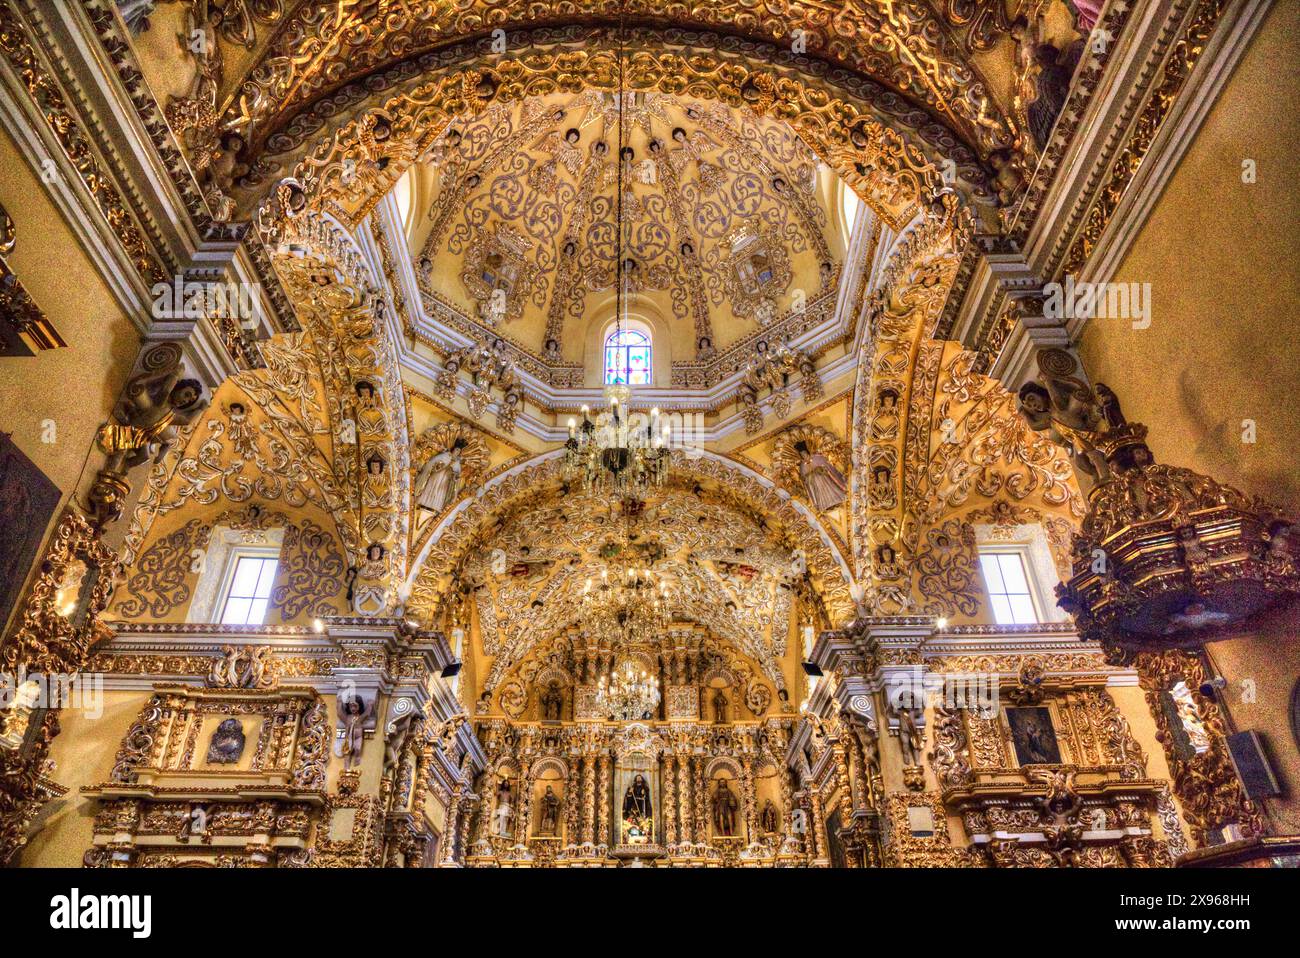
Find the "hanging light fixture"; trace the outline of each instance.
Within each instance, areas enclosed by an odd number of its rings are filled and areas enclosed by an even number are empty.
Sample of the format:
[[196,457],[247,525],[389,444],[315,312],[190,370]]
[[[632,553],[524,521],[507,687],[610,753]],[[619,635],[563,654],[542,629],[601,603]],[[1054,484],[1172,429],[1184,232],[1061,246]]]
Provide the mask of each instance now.
[[[621,380],[604,387],[606,408],[593,416],[589,406],[583,405],[581,425],[573,418],[569,419],[565,455],[566,470],[572,478],[580,479],[588,490],[607,491],[620,496],[635,495],[662,482],[668,472],[670,429],[666,423],[661,425],[658,408],[651,409],[649,416],[631,411],[631,386]],[[619,84],[617,111],[616,183],[617,187],[616,217],[617,231],[615,276],[616,280],[615,341],[621,342],[627,299],[624,287],[632,260],[624,256],[624,137],[625,107],[623,20],[620,12],[618,56]]]
[[661,696],[658,679],[643,669],[638,669],[630,658],[625,658],[622,664],[612,669],[608,680],[603,676],[598,679],[595,703],[600,712],[617,721],[634,721],[652,718],[661,700]]
[[666,584],[659,580],[649,568],[627,567],[611,576],[608,569],[604,569],[599,580],[588,578],[582,596],[583,619],[586,628],[593,637],[612,648],[624,648],[630,645],[659,641],[670,623],[668,590]]

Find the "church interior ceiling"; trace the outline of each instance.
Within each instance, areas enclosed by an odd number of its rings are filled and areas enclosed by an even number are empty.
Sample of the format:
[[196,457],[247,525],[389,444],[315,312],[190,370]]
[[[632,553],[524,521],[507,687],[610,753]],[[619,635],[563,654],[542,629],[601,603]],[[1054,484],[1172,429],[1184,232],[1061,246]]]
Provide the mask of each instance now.
[[[1228,766],[1223,719],[1191,690],[1205,669],[1176,655],[1140,661],[1083,641],[1043,587],[1036,620],[996,621],[983,562],[1001,546],[1068,583],[1091,500],[1077,470],[1087,441],[1146,433],[1077,379],[1072,400],[1094,402],[1088,429],[1036,426],[1004,378],[1006,337],[1038,304],[1020,275],[988,278],[1016,255],[1110,52],[1084,43],[1098,23],[1123,26],[1129,5],[1057,0],[867,0],[788,2],[297,0],[82,0],[174,188],[202,253],[180,279],[210,279],[220,256],[266,288],[259,326],[206,314],[202,350],[153,330],[92,442],[96,455],[32,595],[86,615],[56,651],[105,666],[134,719],[100,782],[83,783],[89,865],[184,862],[216,856],[189,839],[212,820],[243,841],[239,788],[270,788],[281,844],[219,853],[288,865],[617,863],[651,855],[687,864],[1164,865],[1227,826],[1262,827]],[[889,693],[905,669],[938,678],[995,677],[992,713],[914,707]],[[215,606],[243,551],[273,558],[262,623],[216,622]],[[695,423],[685,437],[647,432],[583,459],[601,397],[616,411]],[[162,278],[173,263],[141,252],[154,219],[107,191],[136,284]],[[651,583],[654,629],[631,629],[631,614],[597,610],[624,583]],[[624,356],[610,329],[644,335],[645,382],[606,379],[606,355]],[[1151,763],[1181,713],[1212,745]],[[15,64],[38,53],[17,43],[11,0],[0,0],[0,49]],[[978,282],[993,290],[956,340],[953,312]],[[97,562],[117,581],[78,593],[71,571]],[[29,762],[25,818],[55,790]],[[236,783],[195,811],[195,776]],[[107,802],[145,824],[119,843]],[[30,613],[15,646],[45,655]],[[1281,582],[1284,544],[1259,561]],[[0,817],[0,853],[21,843]]]
[[[611,310],[617,216],[627,224],[631,304],[667,331],[675,364],[702,366],[735,346],[792,338],[855,292],[849,342],[859,351],[857,379],[825,397],[811,357],[798,415],[775,384],[776,419],[745,419],[750,439],[707,466],[716,486],[774,484],[787,534],[797,517],[814,538],[794,549],[835,598],[819,612],[828,625],[844,621],[848,576],[864,574],[885,607],[900,612],[926,607],[925,582],[953,581],[926,536],[971,506],[1008,499],[1078,519],[1078,503],[1060,464],[1035,438],[1016,438],[1009,397],[930,337],[969,232],[994,198],[990,154],[1035,152],[1019,104],[1012,22],[998,5],[935,9],[925,3],[775,6],[756,11],[709,3],[682,9],[632,2],[617,22],[606,9],[533,6],[493,50],[500,4],[453,8],[389,2],[326,4],[284,2],[261,4],[164,3],[128,18],[141,63],[217,214],[255,216],[301,330],[273,337],[154,471],[127,538],[128,565],[179,532],[171,514],[199,505],[215,514],[254,499],[313,509],[350,576],[342,602],[444,615],[443,589],[466,576],[506,633],[544,608],[545,632],[574,625],[573,583],[589,573],[600,545],[554,517],[586,514],[570,490],[527,537],[532,561],[512,554],[525,540],[493,546],[530,571],[492,584],[483,529],[502,530],[527,484],[516,470],[540,450],[501,409],[515,386],[503,378],[496,421],[482,415],[487,399],[457,405],[457,375],[449,364],[435,383],[413,377],[385,332],[383,314],[395,309],[413,336],[422,325],[445,342],[504,340],[537,368],[582,370],[590,322]],[[693,603],[677,612],[741,647],[771,674],[791,557],[768,557],[750,531],[726,548],[754,551],[742,593],[684,528],[665,553]],[[849,240],[837,205],[847,189],[870,207],[872,228],[894,237],[872,288],[840,284]],[[458,486],[431,509],[415,505],[422,473],[453,446],[462,450]],[[409,213],[398,236],[376,222],[378,201],[403,178]],[[842,483],[811,493],[801,473],[801,449],[820,456]],[[1071,23],[1053,3],[1032,10],[1043,36],[1068,41]],[[675,487],[644,507],[653,516],[688,508],[691,493]],[[415,271],[420,301],[410,304],[395,288],[397,259]],[[382,252],[382,278],[348,231],[364,227]],[[163,38],[187,29],[204,41],[176,53]],[[542,462],[527,475],[553,489],[556,470]],[[784,38],[798,30],[799,49],[761,48]],[[935,188],[950,198],[917,219]],[[941,153],[957,161],[955,178],[939,172]],[[493,667],[498,676],[518,662],[518,650]]]
[[[581,366],[587,324],[612,312],[618,208],[616,162],[618,112],[614,94],[588,91],[573,96],[544,98],[496,108],[443,132],[414,174],[427,188],[427,214],[417,209],[411,239],[424,293],[437,316],[440,306],[473,321],[480,336],[502,335],[540,360]],[[725,107],[652,93],[629,97],[625,114],[622,215],[630,236],[623,256],[632,258],[632,308],[662,318],[671,329],[675,356],[702,360],[762,327],[779,327],[793,308],[813,308],[837,287],[839,263],[826,202],[830,192],[815,156],[785,124]]]

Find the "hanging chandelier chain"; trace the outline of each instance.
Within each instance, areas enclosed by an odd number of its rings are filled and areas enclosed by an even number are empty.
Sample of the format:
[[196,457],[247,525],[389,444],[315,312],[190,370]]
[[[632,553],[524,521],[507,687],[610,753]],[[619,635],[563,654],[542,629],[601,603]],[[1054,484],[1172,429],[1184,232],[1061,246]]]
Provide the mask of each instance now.
[[[652,408],[643,428],[636,424],[631,404],[632,393],[630,384],[621,373],[604,388],[608,408],[592,417],[590,407],[583,405],[581,428],[572,417],[568,423],[569,435],[565,445],[565,468],[569,478],[580,478],[588,489],[608,489],[618,496],[638,499],[663,482],[669,467],[670,426],[660,421],[658,408]],[[621,346],[628,298],[625,291],[624,192],[627,187],[624,150],[628,149],[626,131],[625,22],[623,9],[620,3],[617,51],[618,61],[616,187],[616,222],[615,307],[614,342]]]
[[623,190],[624,107],[625,87],[624,64],[624,17],[623,6],[620,2],[618,45],[617,49],[619,82],[617,106],[616,191],[617,189],[616,208],[617,238],[616,243],[616,301],[615,332],[621,342],[623,311],[624,307],[623,274],[624,264],[623,249],[624,245]]

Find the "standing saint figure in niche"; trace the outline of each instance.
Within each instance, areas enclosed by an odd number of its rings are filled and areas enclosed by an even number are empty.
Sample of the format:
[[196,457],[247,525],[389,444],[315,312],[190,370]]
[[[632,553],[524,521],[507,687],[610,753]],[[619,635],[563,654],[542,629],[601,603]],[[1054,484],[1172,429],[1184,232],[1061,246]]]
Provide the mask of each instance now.
[[457,438],[451,447],[431,457],[420,470],[415,481],[418,507],[438,514],[448,507],[455,498],[461,473],[461,453],[467,442],[462,438]]
[[563,694],[560,689],[558,682],[552,680],[540,696],[540,703],[544,720],[551,721],[560,721],[563,705]]
[[719,779],[717,790],[713,799],[713,822],[716,834],[725,837],[735,836],[736,816],[739,806],[735,793],[731,792],[726,779]]
[[625,825],[625,833],[629,842],[636,840],[643,842],[649,841],[649,834],[652,818],[652,806],[650,790],[643,775],[638,772],[626,791],[622,808],[622,819]]
[[553,836],[557,834],[560,808],[560,798],[555,794],[552,786],[548,784],[540,801],[541,809],[540,836]]
[[826,456],[819,452],[813,453],[805,442],[799,441],[794,447],[799,456],[799,472],[808,495],[817,511],[824,511],[833,509],[843,504],[847,494],[847,483],[845,477]]

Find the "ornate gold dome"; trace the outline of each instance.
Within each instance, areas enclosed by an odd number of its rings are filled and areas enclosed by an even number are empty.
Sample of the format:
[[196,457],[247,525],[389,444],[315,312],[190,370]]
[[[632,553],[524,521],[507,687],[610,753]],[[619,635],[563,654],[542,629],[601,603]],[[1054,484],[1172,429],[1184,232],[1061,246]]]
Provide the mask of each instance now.
[[[590,89],[571,96],[555,95],[493,106],[466,122],[454,123],[435,141],[412,173],[408,235],[428,317],[480,336],[501,335],[549,365],[583,363],[588,325],[612,319],[618,219],[618,96]],[[827,206],[837,183],[788,124],[718,104],[648,92],[624,98],[623,216],[631,312],[670,332],[675,361],[701,360],[764,328],[773,328],[834,294],[842,251],[837,222]]]

